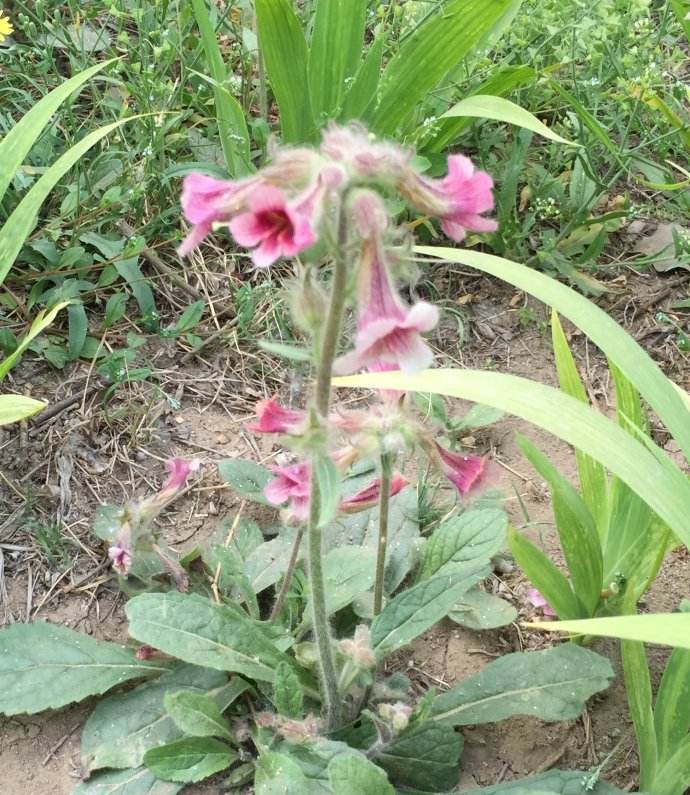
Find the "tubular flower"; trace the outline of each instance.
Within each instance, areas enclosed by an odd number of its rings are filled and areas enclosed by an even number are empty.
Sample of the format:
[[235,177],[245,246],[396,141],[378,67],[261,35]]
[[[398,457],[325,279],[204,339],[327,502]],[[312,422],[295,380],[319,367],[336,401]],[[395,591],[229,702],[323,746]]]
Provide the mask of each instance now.
[[116,540],[114,545],[108,549],[108,556],[112,563],[113,567],[118,574],[122,576],[126,576],[130,570],[132,562],[132,552],[130,546],[129,534],[122,533]]
[[340,374],[348,374],[358,370],[387,364],[392,365],[407,373],[413,373],[427,368],[433,362],[433,353],[419,335],[423,332],[428,332],[437,324],[439,314],[437,308],[425,302],[419,302],[408,308],[395,291],[380,241],[374,238],[364,240],[359,276],[359,310],[354,350],[338,358],[335,363],[334,371]]
[[[381,492],[381,479],[377,478],[375,481],[349,498],[342,501],[340,505],[340,510],[345,513],[354,513],[369,509],[377,505],[379,501]],[[391,477],[390,490],[390,497],[394,496],[400,492],[409,483],[401,473],[396,473]]]
[[277,507],[289,502],[288,510],[289,516],[296,521],[304,521],[308,518],[311,481],[311,471],[308,462],[299,462],[288,466],[273,466],[272,470],[276,477],[268,483],[264,490],[264,495],[269,502]]
[[343,164],[355,178],[380,180],[392,185],[404,171],[412,157],[412,153],[391,142],[379,141],[362,126],[357,124],[342,126],[331,124],[323,134],[322,138],[321,153],[332,160]]
[[185,177],[182,190],[181,202],[185,218],[193,225],[191,230],[178,249],[178,255],[184,256],[201,243],[210,232],[215,224],[228,224],[246,205],[249,195],[261,182],[261,178],[253,177],[237,181],[216,179],[193,171]]
[[160,493],[159,498],[165,496],[166,501],[172,497],[185,486],[190,475],[198,471],[200,467],[201,463],[198,459],[190,459],[178,458],[170,459],[166,464],[169,476]]
[[465,455],[447,450],[438,444],[434,443],[435,453],[444,474],[456,488],[462,497],[482,490],[490,484],[492,474],[488,456]]
[[252,255],[255,266],[262,268],[268,267],[281,256],[294,256],[312,245],[316,242],[316,235],[312,227],[310,217],[303,210],[288,202],[284,193],[279,189],[269,185],[260,185],[249,195],[247,211],[234,218],[229,224],[232,235],[241,246],[254,249]]
[[451,155],[448,159],[448,172],[446,177],[440,180],[424,177],[412,169],[407,169],[404,176],[397,184],[398,191],[414,206],[421,212],[441,219],[443,230],[448,237],[457,242],[464,240],[467,230],[481,232],[495,231],[498,225],[494,220],[485,218],[480,214],[493,210],[494,200],[492,192],[493,180],[486,172],[477,170],[469,159],[462,155]]
[[557,617],[557,615],[540,592],[537,589],[533,588],[526,592],[525,596],[526,596],[528,602],[542,614],[546,618],[552,618]]
[[257,403],[256,413],[258,421],[247,425],[248,430],[255,433],[265,433],[294,434],[300,430],[305,420],[305,413],[301,411],[288,409],[280,405],[275,396],[267,400],[262,400]]

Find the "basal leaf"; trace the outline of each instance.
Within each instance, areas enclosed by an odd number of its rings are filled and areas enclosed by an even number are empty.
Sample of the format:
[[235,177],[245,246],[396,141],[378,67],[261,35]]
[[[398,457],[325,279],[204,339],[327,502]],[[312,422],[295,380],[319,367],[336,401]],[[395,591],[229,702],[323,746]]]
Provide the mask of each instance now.
[[432,713],[434,720],[456,726],[494,722],[518,715],[528,715],[548,721],[567,720],[577,717],[590,696],[606,688],[614,674],[608,659],[570,643],[543,651],[509,654],[490,663],[480,672],[466,679],[447,692],[440,695],[433,704]]
[[194,737],[221,737],[227,739],[232,739],[229,723],[222,714],[215,701],[211,696],[205,693],[187,691],[168,692],[164,697],[164,704],[167,712],[179,729],[186,735],[190,735]]
[[162,781],[146,768],[141,767],[136,769],[129,769],[103,772],[95,775],[80,784],[72,791],[71,795],[177,795],[182,789],[184,785],[167,781]]
[[115,686],[132,679],[161,674],[169,670],[165,665],[137,660],[133,651],[117,644],[100,641],[62,626],[40,622],[33,624],[15,624],[0,630],[0,712],[8,715],[39,712],[46,709],[55,709],[91,696],[103,693]]
[[541,775],[473,790],[478,795],[624,795],[624,791],[607,784],[596,774],[579,771],[567,771],[553,770]]
[[268,470],[252,461],[243,459],[226,459],[218,462],[218,469],[221,476],[228,485],[243,498],[266,505],[271,505],[263,494],[264,489],[273,476]]
[[143,594],[134,598],[127,604],[126,611],[130,623],[129,630],[132,637],[187,662],[215,669],[236,672],[261,681],[272,681],[278,663],[291,659],[278,650],[274,643],[253,620],[200,596],[170,592],[165,594]]
[[304,696],[300,682],[293,667],[285,663],[281,663],[276,669],[275,677],[273,685],[273,703],[278,714],[288,718],[299,719],[304,718]]
[[142,764],[144,753],[151,748],[179,738],[183,735],[167,713],[164,703],[165,694],[187,691],[193,693],[218,692],[227,683],[227,675],[220,671],[189,665],[182,665],[153,682],[147,683],[125,693],[113,695],[99,702],[83,729],[81,739],[81,762],[85,770],[90,771],[105,767],[116,768],[134,768]]
[[433,792],[444,792],[451,789],[457,785],[459,776],[459,760],[463,745],[463,737],[451,727],[432,722],[427,722],[414,726],[404,732],[375,757],[377,763],[386,770],[394,784],[408,788],[420,788]]
[[353,795],[353,793],[360,793],[368,795],[395,795],[395,791],[388,780],[385,772],[363,755],[353,753],[339,756],[332,760],[328,768],[329,779],[334,795]]
[[507,515],[501,510],[484,509],[468,511],[441,524],[427,541],[418,579],[423,580],[433,576],[452,575],[460,578],[465,570],[472,572],[479,565],[487,566],[492,557],[503,549],[506,541]]
[[144,763],[157,777],[165,780],[188,783],[200,781],[227,768],[238,756],[224,743],[210,737],[191,737],[151,749],[145,754]]
[[425,580],[395,596],[374,620],[371,626],[371,640],[378,657],[381,658],[409,642],[427,630],[448,614],[454,605],[468,589],[489,573],[490,568],[484,564],[480,564],[472,571],[465,572],[463,578],[458,581],[450,575],[435,577]]
[[256,765],[256,772],[254,784],[255,795],[309,795],[311,789],[309,781],[297,763],[286,754],[271,751],[267,751],[261,754]]
[[486,630],[501,627],[511,623],[517,619],[517,611],[511,604],[500,598],[478,588],[473,588],[465,593],[448,614],[448,618],[460,625],[473,630]]

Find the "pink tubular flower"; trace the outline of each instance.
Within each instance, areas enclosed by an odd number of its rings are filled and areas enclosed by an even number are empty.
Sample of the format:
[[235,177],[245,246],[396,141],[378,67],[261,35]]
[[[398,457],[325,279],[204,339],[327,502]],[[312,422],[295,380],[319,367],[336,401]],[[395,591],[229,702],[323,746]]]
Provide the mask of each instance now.
[[165,483],[159,496],[164,497],[168,499],[173,496],[185,486],[190,475],[199,470],[201,463],[198,459],[194,459],[190,460],[178,457],[170,460],[165,463],[169,473],[169,477]]
[[442,219],[442,229],[448,237],[457,242],[464,240],[467,230],[479,232],[495,231],[498,227],[494,220],[485,218],[480,214],[493,210],[494,200],[492,192],[493,180],[486,172],[477,170],[469,159],[462,155],[453,155],[448,158],[448,172],[446,177],[440,180],[427,178],[409,168],[398,184],[398,189],[420,212]]
[[269,502],[278,507],[289,501],[289,514],[296,521],[304,521],[308,518],[311,477],[310,465],[306,462],[298,462],[298,463],[286,466],[273,466],[272,470],[276,476],[273,480],[268,483],[264,490],[264,495]]
[[[351,497],[342,501],[340,505],[340,510],[345,513],[354,513],[369,509],[378,504],[381,492],[381,479],[379,477],[368,486],[361,490]],[[400,492],[409,483],[401,473],[396,473],[391,477],[390,490],[390,497],[394,496]]]
[[214,224],[228,224],[235,215],[243,209],[249,195],[260,182],[259,178],[253,177],[237,181],[216,179],[193,171],[185,177],[182,190],[181,203],[185,217],[193,226],[190,232],[179,247],[177,252],[181,256],[186,256],[194,248],[199,245],[212,229]]
[[114,570],[121,576],[126,576],[129,572],[131,567],[132,561],[131,551],[119,540],[116,544],[108,549],[108,556],[112,563]]
[[268,433],[293,434],[297,432],[304,423],[306,414],[302,411],[293,410],[282,407],[277,401],[276,396],[266,400],[262,400],[257,403],[256,413],[258,421],[247,425],[248,430],[255,433]]
[[528,590],[525,595],[527,599],[533,607],[537,608],[545,618],[555,618],[557,615],[540,592],[537,589],[533,588]]
[[323,134],[321,152],[324,156],[342,164],[358,179],[375,179],[392,184],[400,176],[411,159],[412,153],[391,142],[379,141],[361,125],[353,123],[346,126],[330,125]]
[[283,192],[277,188],[270,185],[261,185],[252,192],[248,199],[248,210],[234,218],[229,224],[231,233],[240,245],[249,248],[253,248],[252,256],[255,266],[263,268],[268,267],[281,256],[294,256],[314,244],[316,239],[309,215],[300,208],[288,202]]
[[421,338],[420,333],[430,331],[438,322],[438,309],[427,302],[419,302],[408,308],[395,291],[379,239],[372,238],[364,241],[359,276],[359,311],[354,351],[337,358],[334,370],[339,374],[349,374],[358,370],[378,366],[382,363],[392,365],[407,373],[413,373],[427,368],[433,361],[432,351]]
[[488,457],[484,456],[464,455],[447,450],[435,442],[434,447],[443,472],[463,497],[471,493],[475,493],[490,485],[491,477],[491,470]]

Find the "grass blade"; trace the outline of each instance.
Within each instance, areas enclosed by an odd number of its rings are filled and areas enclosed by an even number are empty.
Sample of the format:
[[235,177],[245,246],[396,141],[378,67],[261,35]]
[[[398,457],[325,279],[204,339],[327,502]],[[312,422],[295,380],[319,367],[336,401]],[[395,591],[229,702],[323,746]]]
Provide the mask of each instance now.
[[685,649],[690,649],[690,614],[682,613],[632,615],[552,622],[544,621],[526,623],[529,627],[542,630],[600,637],[610,637],[626,640],[639,641]]
[[659,764],[663,765],[676,751],[688,734],[690,727],[690,651],[683,649],[675,649],[671,655],[658,689],[654,714],[654,721],[658,747]]
[[2,284],[16,257],[35,224],[38,212],[42,204],[59,180],[81,157],[86,151],[111,132],[129,121],[139,117],[130,117],[99,128],[86,136],[61,156],[41,177],[24,197],[0,230],[0,285]]
[[249,138],[244,111],[241,104],[223,87],[228,75],[214,29],[211,24],[205,0],[191,0],[207,62],[212,77],[219,136],[228,172],[232,177],[243,176],[251,172],[250,163]]
[[11,424],[22,420],[32,416],[46,408],[47,402],[36,400],[22,395],[8,394],[2,394],[0,397],[0,426]]
[[455,67],[477,46],[482,39],[501,23],[506,15],[515,11],[521,0],[452,0],[444,4],[407,38],[387,66],[382,77],[378,105],[371,119],[373,132],[390,136],[406,123],[420,103],[443,79]]
[[690,460],[690,409],[677,389],[640,345],[605,312],[583,296],[552,278],[535,270],[503,258],[470,250],[433,247],[416,247],[417,253],[443,259],[476,268],[510,283],[549,305],[580,328],[634,384],[672,434],[684,452],[686,459]]
[[366,18],[367,0],[317,0],[309,59],[309,86],[314,117],[318,126],[338,115],[346,90],[347,82],[357,71],[363,46]]
[[6,376],[9,371],[19,359],[30,343],[52,323],[59,312],[70,303],[66,301],[56,305],[49,310],[42,310],[33,321],[29,330],[21,340],[15,350],[9,355],[4,360],[0,361],[0,381]]
[[367,110],[374,100],[380,77],[384,43],[384,37],[380,35],[370,46],[364,59],[361,64],[350,89],[345,94],[339,121],[343,122],[355,119],[367,122]]
[[308,87],[308,48],[302,28],[289,0],[256,0],[256,11],[259,33],[259,43],[273,91],[280,110],[283,143],[298,143],[310,141],[314,133],[314,123]]
[[620,644],[628,704],[637,740],[640,760],[640,789],[650,791],[655,777],[657,762],[657,744],[652,707],[652,692],[648,664],[643,643],[638,641],[624,640]]
[[80,72],[56,88],[35,104],[7,134],[0,143],[0,162],[3,166],[0,170],[0,200],[2,199],[13,177],[50,119],[64,101],[74,92],[93,76],[117,59],[112,59]]

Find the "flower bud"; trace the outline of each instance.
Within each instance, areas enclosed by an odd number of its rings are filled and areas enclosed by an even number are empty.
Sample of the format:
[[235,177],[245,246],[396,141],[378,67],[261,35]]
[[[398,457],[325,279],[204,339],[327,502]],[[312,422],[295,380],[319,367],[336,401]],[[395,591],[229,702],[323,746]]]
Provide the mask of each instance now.
[[293,319],[299,328],[309,334],[314,335],[320,330],[324,323],[328,307],[328,299],[325,293],[314,277],[314,269],[306,266],[299,275],[298,280],[294,281],[289,290],[289,303]]

